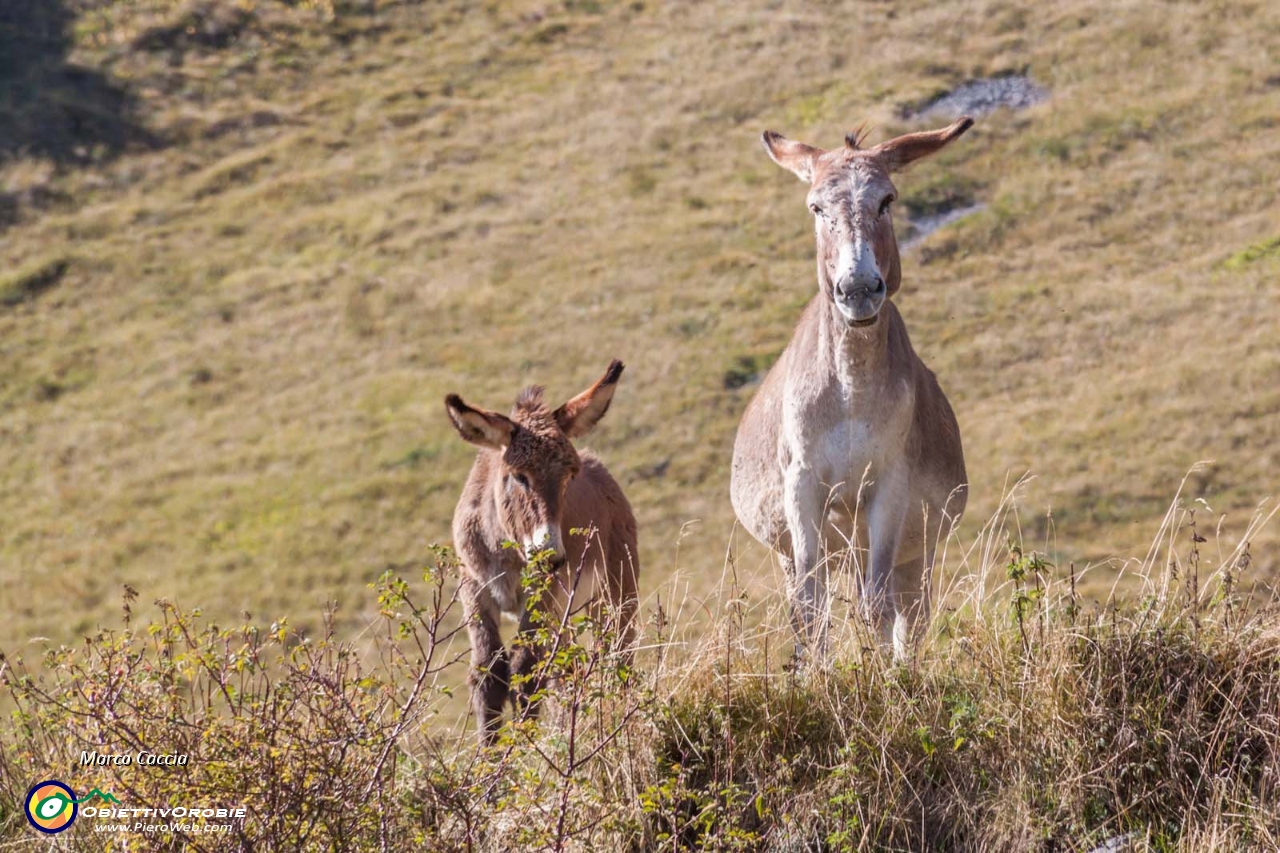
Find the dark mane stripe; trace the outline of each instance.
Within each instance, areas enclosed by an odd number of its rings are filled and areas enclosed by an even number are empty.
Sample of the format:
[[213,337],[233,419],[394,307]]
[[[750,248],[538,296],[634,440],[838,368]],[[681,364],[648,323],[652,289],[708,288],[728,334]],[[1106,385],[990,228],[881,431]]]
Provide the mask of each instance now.
[[545,410],[545,404],[543,400],[544,387],[539,385],[531,385],[522,390],[517,396],[513,413],[522,412],[532,414]]

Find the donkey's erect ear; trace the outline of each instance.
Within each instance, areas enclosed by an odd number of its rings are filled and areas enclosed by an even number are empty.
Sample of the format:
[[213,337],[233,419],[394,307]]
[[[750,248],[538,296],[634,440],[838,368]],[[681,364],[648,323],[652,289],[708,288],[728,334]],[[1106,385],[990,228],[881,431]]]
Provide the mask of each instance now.
[[500,414],[476,409],[469,406],[456,394],[449,394],[445,400],[447,413],[456,430],[464,440],[480,446],[495,449],[501,449],[508,446],[516,426],[510,419]]
[[811,182],[818,158],[822,156],[823,150],[806,144],[788,139],[772,131],[765,131],[762,135],[762,142],[771,159],[776,163],[792,172],[805,182]]
[[554,416],[561,429],[568,437],[575,438],[587,434],[605,414],[609,407],[624,365],[620,360],[614,359],[603,376],[588,389],[570,400],[555,411]]
[[877,145],[868,152],[876,157],[887,171],[891,172],[904,167],[916,160],[934,153],[959,137],[974,124],[974,119],[964,116],[949,126],[939,130],[906,134]]

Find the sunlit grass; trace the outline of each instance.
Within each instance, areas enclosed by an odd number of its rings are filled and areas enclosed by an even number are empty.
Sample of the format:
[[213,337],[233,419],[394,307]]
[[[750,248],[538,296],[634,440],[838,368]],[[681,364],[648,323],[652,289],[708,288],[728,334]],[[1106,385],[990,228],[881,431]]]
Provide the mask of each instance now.
[[[933,580],[939,603],[916,656],[898,665],[873,641],[847,578],[836,579],[832,654],[823,666],[788,667],[792,635],[780,597],[756,593],[758,569],[743,564],[731,542],[706,595],[679,570],[643,601],[635,661],[620,660],[608,646],[609,628],[574,614],[543,633],[553,641],[539,718],[509,716],[493,746],[477,747],[473,723],[459,713],[467,649],[453,589],[456,569],[448,549],[432,549],[424,564],[385,573],[365,597],[378,611],[355,644],[338,638],[329,613],[312,629],[285,618],[215,623],[208,615],[164,602],[155,622],[140,621],[133,590],[125,592],[124,618],[72,648],[0,658],[0,700],[9,711],[0,727],[0,837],[29,838],[17,804],[33,779],[64,777],[85,748],[109,755],[147,750],[191,756],[182,774],[132,767],[93,768],[93,783],[130,806],[173,802],[248,803],[251,811],[215,849],[297,849],[713,850],[777,849],[1002,851],[1089,850],[1122,840],[1133,850],[1273,849],[1280,839],[1280,638],[1275,601],[1255,580],[1247,549],[1200,527],[1198,503],[1175,497],[1142,558],[1117,568],[1132,577],[1128,599],[1090,602],[1080,595],[1083,570],[1059,564],[1022,535],[1021,482],[1004,493],[997,510],[970,534],[949,536]],[[93,819],[82,818],[66,838],[93,850]],[[1253,540],[1276,515],[1273,505],[1249,519],[1244,535]],[[177,849],[178,840],[153,835],[156,849]]]

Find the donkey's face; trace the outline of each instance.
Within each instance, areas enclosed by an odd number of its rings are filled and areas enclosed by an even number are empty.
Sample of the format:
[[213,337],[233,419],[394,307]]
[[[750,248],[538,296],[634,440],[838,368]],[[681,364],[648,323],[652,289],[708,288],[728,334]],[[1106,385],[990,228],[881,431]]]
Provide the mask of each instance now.
[[942,130],[902,136],[865,150],[856,135],[848,136],[844,147],[827,151],[765,131],[762,142],[772,159],[810,184],[807,202],[815,221],[819,288],[831,299],[840,316],[852,327],[874,326],[884,301],[900,287],[900,261],[889,208],[898,195],[889,173],[938,150],[965,132],[974,123],[967,117]]
[[510,417],[469,406],[457,394],[446,397],[446,409],[455,428],[466,441],[497,452],[488,483],[505,535],[522,549],[526,559],[544,551],[552,551],[552,568],[559,568],[566,558],[561,531],[565,492],[571,479],[579,473],[582,464],[571,439],[587,434],[607,411],[624,364],[614,359],[603,377],[588,389],[553,411],[543,403],[541,386],[526,388],[518,397]]

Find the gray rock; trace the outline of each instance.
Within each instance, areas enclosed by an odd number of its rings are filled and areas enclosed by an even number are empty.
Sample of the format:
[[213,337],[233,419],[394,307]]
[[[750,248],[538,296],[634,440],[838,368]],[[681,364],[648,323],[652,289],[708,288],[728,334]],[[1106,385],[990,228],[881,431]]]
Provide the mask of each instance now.
[[923,118],[953,118],[963,115],[980,116],[988,114],[1000,108],[1025,109],[1048,98],[1048,91],[1034,83],[1029,77],[1020,75],[1005,76],[975,79],[963,83],[951,91],[938,97],[916,110],[912,111],[911,115]]

